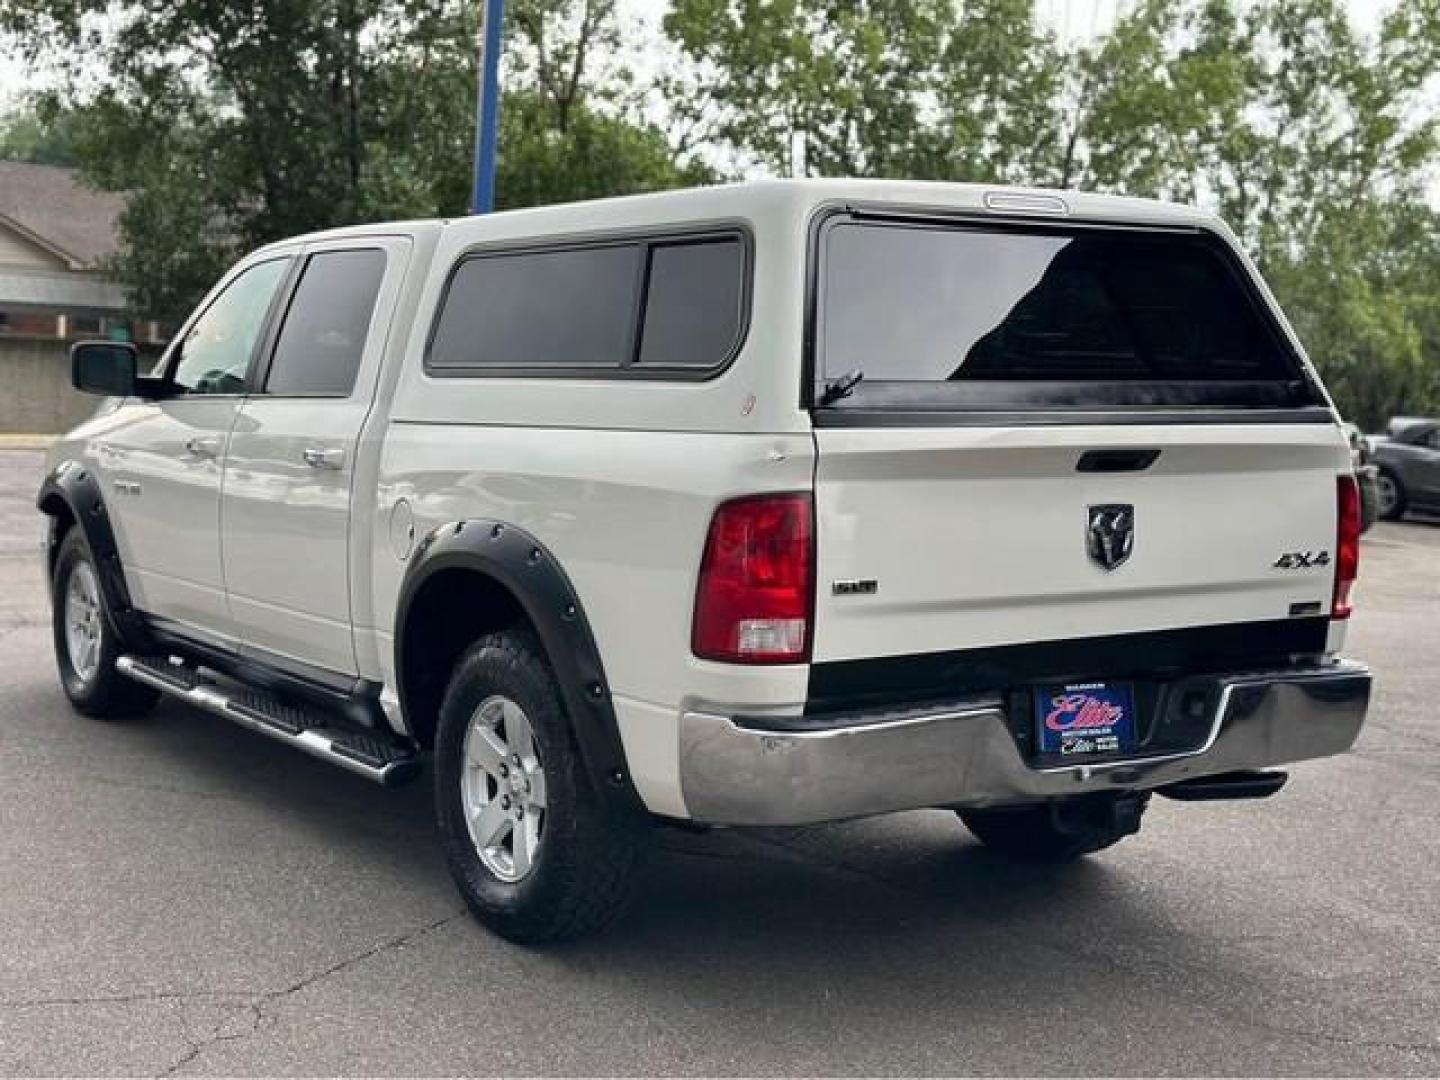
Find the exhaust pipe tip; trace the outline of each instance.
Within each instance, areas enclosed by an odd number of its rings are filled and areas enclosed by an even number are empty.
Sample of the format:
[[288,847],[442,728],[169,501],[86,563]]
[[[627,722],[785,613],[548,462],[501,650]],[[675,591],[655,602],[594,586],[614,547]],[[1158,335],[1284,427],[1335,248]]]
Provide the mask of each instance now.
[[1179,801],[1210,801],[1267,798],[1282,789],[1290,777],[1284,770],[1251,770],[1226,773],[1182,781],[1156,789],[1157,794]]

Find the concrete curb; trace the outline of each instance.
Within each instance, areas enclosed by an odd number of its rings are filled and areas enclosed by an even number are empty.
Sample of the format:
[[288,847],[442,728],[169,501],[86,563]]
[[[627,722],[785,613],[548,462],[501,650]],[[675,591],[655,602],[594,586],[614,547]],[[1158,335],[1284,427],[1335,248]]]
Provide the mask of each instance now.
[[0,450],[47,450],[58,437],[53,435],[0,433]]

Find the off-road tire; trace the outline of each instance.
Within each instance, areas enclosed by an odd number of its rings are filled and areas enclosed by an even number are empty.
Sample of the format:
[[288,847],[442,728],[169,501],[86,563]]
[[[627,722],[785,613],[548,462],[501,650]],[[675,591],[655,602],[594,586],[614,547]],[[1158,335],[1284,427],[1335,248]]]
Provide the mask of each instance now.
[[[437,822],[448,866],[469,909],[480,922],[508,939],[527,945],[572,938],[606,928],[623,912],[648,846],[648,826],[636,815],[617,810],[600,797],[582,762],[558,685],[535,635],[526,626],[484,636],[461,654],[441,704],[435,744],[434,791]],[[546,802],[542,838],[532,870],[518,881],[509,882],[492,872],[481,860],[466,823],[461,788],[465,738],[471,719],[482,702],[500,694],[517,703],[528,715],[545,776]]]
[[132,718],[150,712],[160,697],[159,691],[128,678],[116,670],[115,661],[122,649],[103,591],[98,592],[100,608],[98,664],[88,678],[80,676],[70,655],[65,626],[67,593],[72,576],[81,565],[87,565],[99,581],[99,568],[79,528],[71,528],[61,542],[56,556],[52,581],[52,634],[58,672],[63,690],[74,708],[88,717],[105,720]]
[[956,811],[967,828],[986,846],[1018,861],[1029,862],[1066,862],[1111,846],[1127,836],[1138,832],[1149,797],[1148,792],[1117,796],[1105,794],[1020,806]]

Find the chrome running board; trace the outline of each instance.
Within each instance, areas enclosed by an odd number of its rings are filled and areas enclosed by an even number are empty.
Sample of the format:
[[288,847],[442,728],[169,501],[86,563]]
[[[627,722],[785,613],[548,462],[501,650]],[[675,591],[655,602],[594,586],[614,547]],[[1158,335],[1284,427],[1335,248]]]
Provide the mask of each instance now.
[[379,735],[340,726],[335,717],[309,706],[290,703],[255,687],[229,691],[205,678],[198,667],[174,656],[144,657],[124,655],[116,660],[116,669],[132,679],[334,765],[385,786],[396,786],[416,777],[421,767],[414,750]]

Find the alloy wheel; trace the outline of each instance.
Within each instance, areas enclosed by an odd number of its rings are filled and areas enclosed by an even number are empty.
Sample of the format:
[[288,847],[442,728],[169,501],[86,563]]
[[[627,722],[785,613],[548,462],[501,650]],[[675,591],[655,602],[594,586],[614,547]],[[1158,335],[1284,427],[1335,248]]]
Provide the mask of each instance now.
[[66,647],[70,663],[77,677],[84,683],[89,683],[98,671],[100,661],[103,614],[97,579],[93,567],[86,561],[75,562],[69,578],[64,601],[63,621]]
[[546,793],[545,775],[529,718],[519,704],[502,694],[486,697],[472,715],[465,735],[461,782],[462,806],[470,836],[483,865],[500,880],[510,883],[521,881],[534,869],[543,840]]

